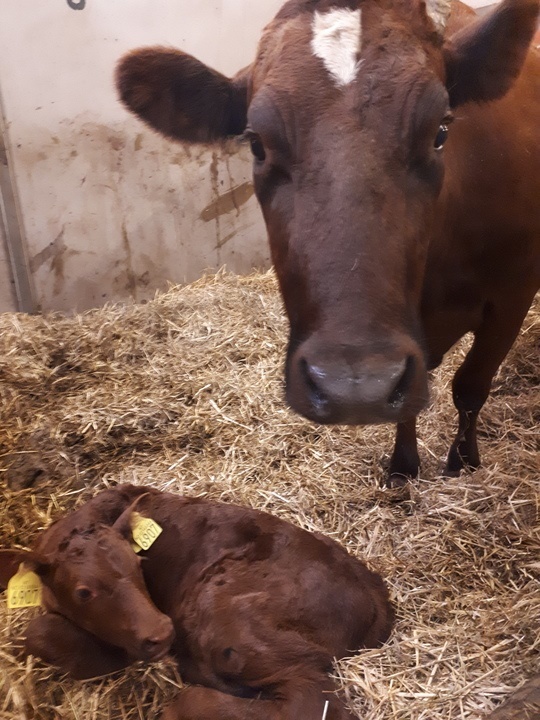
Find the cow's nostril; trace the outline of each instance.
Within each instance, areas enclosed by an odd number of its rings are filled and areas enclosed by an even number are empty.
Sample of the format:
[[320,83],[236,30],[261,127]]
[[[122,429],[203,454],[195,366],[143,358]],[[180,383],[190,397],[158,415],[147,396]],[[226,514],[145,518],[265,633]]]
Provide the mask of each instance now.
[[404,405],[415,374],[416,366],[416,361],[413,355],[409,355],[405,362],[403,371],[387,400],[388,404],[397,410]]
[[309,364],[305,358],[300,358],[300,369],[308,390],[310,401],[314,409],[319,412],[324,411],[328,404],[328,400],[319,385],[324,378],[324,373],[318,368]]

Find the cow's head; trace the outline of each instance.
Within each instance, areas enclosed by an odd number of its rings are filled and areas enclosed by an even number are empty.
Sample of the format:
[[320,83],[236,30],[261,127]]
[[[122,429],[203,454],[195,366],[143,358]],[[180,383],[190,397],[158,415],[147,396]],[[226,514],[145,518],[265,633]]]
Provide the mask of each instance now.
[[291,326],[286,370],[288,399],[292,407],[315,422],[357,424],[403,420],[414,416],[427,401],[426,363],[419,317],[419,302],[431,229],[436,221],[436,204],[444,183],[445,153],[452,151],[452,110],[465,103],[489,101],[504,96],[521,70],[536,23],[538,0],[506,0],[490,15],[454,32],[464,11],[458,2],[449,21],[450,5],[435,0],[344,0],[289,0],[263,34],[254,64],[230,80],[186,54],[162,48],[141,49],[128,54],[118,65],[117,80],[120,96],[128,108],[164,135],[185,142],[208,143],[244,132],[254,154],[254,184],[267,226],[273,259]]
[[[70,532],[51,553],[49,548],[46,554],[31,551],[15,550],[0,551],[0,587],[6,585],[21,563],[40,577],[43,587],[43,603],[48,610],[60,614],[106,643],[123,649],[134,659],[153,660],[163,656],[169,649],[175,636],[170,618],[160,612],[151,601],[144,582],[139,559],[131,547],[127,538],[130,532],[125,513],[114,527],[99,526]],[[59,520],[55,527],[55,534],[58,533]]]

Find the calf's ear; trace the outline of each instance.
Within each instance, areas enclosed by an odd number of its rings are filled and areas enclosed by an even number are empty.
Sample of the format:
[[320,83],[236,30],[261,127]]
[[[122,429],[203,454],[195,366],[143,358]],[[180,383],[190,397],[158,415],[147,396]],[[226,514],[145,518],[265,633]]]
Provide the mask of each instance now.
[[27,569],[31,570],[42,577],[45,576],[51,567],[51,563],[43,556],[35,552],[15,549],[13,550],[0,550],[0,589],[5,589],[12,576],[16,574],[21,563],[24,563]]
[[491,13],[475,21],[449,38],[444,48],[444,52],[447,72],[447,88],[452,108],[468,102],[484,102],[498,99],[504,96],[520,73],[537,26],[540,0],[504,0]]
[[139,505],[141,500],[149,495],[149,493],[143,493],[136,498],[122,513],[114,523],[112,529],[119,533],[126,540],[131,541],[132,539],[131,517],[133,513]]
[[210,68],[192,56],[177,50],[158,47],[148,47],[130,52],[119,61],[116,71],[116,86],[121,100],[127,108],[151,127],[170,139],[194,143],[209,143],[244,133],[247,120],[247,101],[249,68],[230,79]]

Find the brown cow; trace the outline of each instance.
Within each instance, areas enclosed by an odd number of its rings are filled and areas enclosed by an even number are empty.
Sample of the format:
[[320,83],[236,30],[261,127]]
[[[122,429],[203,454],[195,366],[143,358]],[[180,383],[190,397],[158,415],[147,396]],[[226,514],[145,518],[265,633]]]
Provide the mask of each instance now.
[[[326,720],[354,720],[337,695],[328,674],[334,657],[342,657],[362,647],[374,647],[387,640],[394,616],[382,579],[330,538],[306,531],[266,513],[252,509],[160,492],[152,488],[125,485],[102,492],[75,512],[52,525],[39,537],[34,551],[0,551],[0,582],[6,583],[21,562],[41,576],[46,614],[33,620],[27,628],[26,650],[78,678],[93,677],[118,670],[138,659],[154,660],[170,651],[177,661],[183,679],[203,686],[187,688],[165,712],[165,720],[321,720],[328,700]],[[134,510],[160,524],[163,532],[139,558],[131,548],[131,520]]]
[[506,0],[482,18],[458,1],[424,0],[289,0],[264,31],[254,64],[230,80],[183,52],[161,48],[136,49],[121,61],[116,74],[119,93],[127,107],[160,133],[180,141],[206,143],[244,132],[251,143],[254,159],[254,184],[268,230],[272,254],[291,327],[285,372],[288,403],[316,423],[399,423],[388,481],[399,484],[419,470],[415,417],[428,401],[427,371],[437,366],[451,346],[469,331],[475,335],[472,347],[453,380],[453,397],[459,413],[459,429],[448,456],[446,473],[480,465],[476,434],[477,416],[489,393],[492,379],[515,339],[540,283],[540,57],[530,45],[536,28],[539,0]]

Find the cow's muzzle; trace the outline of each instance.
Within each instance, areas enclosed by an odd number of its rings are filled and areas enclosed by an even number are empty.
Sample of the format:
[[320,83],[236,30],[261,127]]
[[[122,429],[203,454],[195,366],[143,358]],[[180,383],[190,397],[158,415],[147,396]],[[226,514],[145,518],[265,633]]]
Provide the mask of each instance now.
[[325,424],[350,424],[355,425],[402,422],[416,416],[428,401],[427,377],[425,360],[418,343],[407,335],[370,346],[331,343],[328,338],[315,336],[302,343],[289,357],[287,371],[287,400],[293,409],[313,421]]

